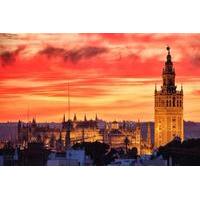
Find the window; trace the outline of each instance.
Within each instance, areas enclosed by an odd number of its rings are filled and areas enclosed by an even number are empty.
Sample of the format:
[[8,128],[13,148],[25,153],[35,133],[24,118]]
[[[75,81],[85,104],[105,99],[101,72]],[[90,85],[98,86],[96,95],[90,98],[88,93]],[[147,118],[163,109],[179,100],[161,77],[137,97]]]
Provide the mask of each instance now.
[[175,107],[175,97],[173,97],[173,107]]

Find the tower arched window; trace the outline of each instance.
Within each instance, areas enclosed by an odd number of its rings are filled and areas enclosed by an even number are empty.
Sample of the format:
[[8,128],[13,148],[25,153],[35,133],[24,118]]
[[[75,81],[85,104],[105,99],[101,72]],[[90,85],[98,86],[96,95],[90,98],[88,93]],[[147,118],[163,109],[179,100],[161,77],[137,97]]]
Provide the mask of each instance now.
[[175,107],[175,97],[173,97],[173,107]]

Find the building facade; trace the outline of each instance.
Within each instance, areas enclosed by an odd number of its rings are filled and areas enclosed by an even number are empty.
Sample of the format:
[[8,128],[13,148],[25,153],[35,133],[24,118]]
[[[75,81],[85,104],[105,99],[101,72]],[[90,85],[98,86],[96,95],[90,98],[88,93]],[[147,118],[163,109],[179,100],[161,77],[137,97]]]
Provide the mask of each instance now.
[[154,147],[158,148],[158,147],[166,144],[171,141],[175,137],[180,137],[182,141],[183,139],[184,141],[184,136],[183,113],[183,89],[181,85],[181,90],[177,90],[177,86],[175,84],[175,71],[171,57],[170,51],[170,47],[167,47],[168,54],[167,55],[167,59],[162,73],[163,83],[161,87],[161,90],[157,91],[157,89],[155,86],[155,122]]
[[[119,125],[119,123],[115,121],[114,121],[110,127],[111,128],[106,129],[103,135],[103,142],[107,144],[112,148],[119,149],[117,148],[121,148],[125,149],[126,148],[126,144],[125,140],[127,139],[128,143],[127,142],[128,148],[128,149],[137,148],[137,151],[138,155],[150,155],[152,152],[151,132],[149,122],[147,125],[147,136],[146,138],[142,136],[142,132],[141,123],[138,121],[139,122],[135,123],[134,128],[127,128],[123,125]],[[118,123],[118,128],[116,128],[116,123]]]

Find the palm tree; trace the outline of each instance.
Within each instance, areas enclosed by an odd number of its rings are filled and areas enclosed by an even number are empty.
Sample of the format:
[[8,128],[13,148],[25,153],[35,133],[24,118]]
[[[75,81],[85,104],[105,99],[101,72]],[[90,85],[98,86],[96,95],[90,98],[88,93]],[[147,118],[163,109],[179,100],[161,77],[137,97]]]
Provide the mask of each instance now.
[[124,143],[126,147],[126,153],[127,155],[128,148],[128,144],[129,146],[130,142],[127,136],[126,136],[124,140]]

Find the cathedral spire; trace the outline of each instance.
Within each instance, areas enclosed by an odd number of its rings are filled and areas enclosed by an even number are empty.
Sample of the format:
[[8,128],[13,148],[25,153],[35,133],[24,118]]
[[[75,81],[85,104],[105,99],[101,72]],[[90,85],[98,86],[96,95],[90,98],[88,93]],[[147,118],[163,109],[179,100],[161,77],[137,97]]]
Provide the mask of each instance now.
[[98,117],[96,113],[95,120],[96,121],[98,121]]
[[74,116],[73,121],[77,121],[77,117],[75,112]]
[[63,123],[65,123],[65,115],[64,113],[63,119]]
[[84,117],[84,121],[87,121],[87,118],[85,113]]
[[65,129],[66,128],[66,124],[65,113],[63,116],[62,125],[62,129]]
[[32,121],[32,125],[36,125],[36,118],[33,117]]

